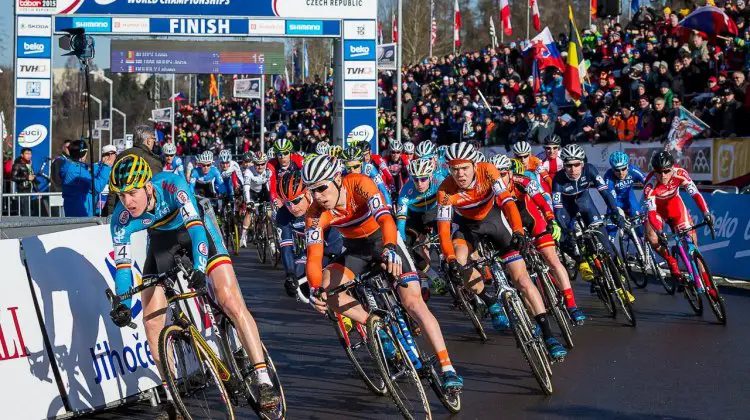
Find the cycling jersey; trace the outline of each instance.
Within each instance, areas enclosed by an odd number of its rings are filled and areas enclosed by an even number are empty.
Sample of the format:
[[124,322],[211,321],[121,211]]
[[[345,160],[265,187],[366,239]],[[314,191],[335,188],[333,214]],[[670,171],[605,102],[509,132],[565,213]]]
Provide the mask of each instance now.
[[540,249],[556,245],[551,236],[546,232],[547,226],[554,218],[554,214],[551,207],[543,196],[541,187],[536,181],[528,177],[514,174],[511,182],[508,188],[511,194],[516,200],[518,209],[521,215],[522,222],[527,231],[534,239],[536,245]]
[[558,156],[557,158],[552,159],[548,158],[544,158],[542,162],[543,167],[551,177],[554,177],[559,171],[563,170],[563,163],[562,159]]
[[[219,171],[216,167],[212,166],[207,174],[204,174],[200,167],[193,169],[190,179],[190,184],[191,192],[195,195],[197,187],[198,188],[221,195],[228,195],[232,200],[234,196],[234,189],[224,182],[224,180]],[[210,199],[214,197],[206,197]]]
[[627,173],[624,179],[619,179],[612,168],[608,169],[604,174],[604,178],[607,183],[608,189],[615,198],[617,206],[623,210],[630,216],[641,213],[641,208],[640,204],[636,198],[632,187],[636,183],[645,184],[645,176],[641,170],[637,167],[629,163]]
[[368,238],[376,232],[382,231],[383,243],[387,245],[396,245],[398,241],[398,235],[396,227],[390,212],[385,204],[384,199],[374,182],[367,175],[357,174],[350,174],[343,177],[340,189],[340,194],[345,194],[346,200],[344,207],[337,207],[331,210],[326,210],[314,202],[307,211],[305,223],[305,230],[307,250],[307,259],[306,274],[311,287],[319,287],[322,281],[322,260],[324,253],[324,232],[330,227],[336,228],[345,239],[355,239]]
[[242,187],[244,182],[244,177],[243,172],[240,166],[237,162],[232,160],[230,162],[230,166],[228,170],[222,172],[221,175],[226,185],[229,186],[231,185],[233,189],[238,191],[242,191]]
[[[117,203],[110,224],[116,267],[115,281],[117,294],[126,293],[133,283],[132,272],[131,234],[147,229],[151,231],[187,231],[191,244],[193,268],[209,275],[218,266],[231,263],[226,249],[222,243],[218,228],[212,218],[205,217],[201,214],[199,206],[186,181],[180,176],[165,171],[153,176],[151,182],[154,188],[155,208],[136,218],[132,217],[121,202]],[[161,251],[154,242],[149,241],[149,249],[143,274],[159,274],[159,261],[155,261],[155,253]],[[161,247],[174,247],[176,243],[158,245]],[[122,303],[128,306],[129,300]]]
[[401,190],[398,200],[398,205],[396,217],[397,221],[397,227],[403,238],[407,238],[405,229],[409,216],[409,212],[424,213],[436,208],[437,203],[436,201],[438,189],[444,178],[433,173],[429,186],[425,192],[419,192],[416,188],[412,179],[410,178]]
[[166,159],[163,167],[163,171],[168,172],[175,174],[185,176],[185,168],[183,162],[181,158],[177,156],[175,156],[172,161],[172,163],[166,163]]
[[302,170],[304,158],[300,155],[293,152],[290,156],[290,162],[288,166],[282,168],[278,158],[274,158],[268,161],[268,167],[271,171],[271,176],[269,182],[269,192],[272,200],[277,200],[277,180],[281,178],[286,172],[293,171],[297,171]]
[[577,180],[571,180],[565,171],[558,172],[555,176],[553,182],[553,204],[556,217],[561,226],[567,229],[572,228],[573,217],[580,212],[585,225],[601,220],[601,215],[594,203],[589,192],[589,188],[596,188],[600,193],[610,212],[615,213],[617,207],[613,195],[609,193],[607,185],[594,166],[589,163],[584,163],[581,175]]
[[403,153],[396,162],[391,161],[390,156],[385,160],[387,166],[387,170],[393,179],[392,190],[395,197],[400,191],[409,178],[407,167],[408,167],[408,159]]
[[695,184],[685,168],[674,166],[672,177],[668,183],[660,184],[653,171],[647,176],[644,186],[644,198],[648,211],[648,220],[656,230],[662,230],[665,218],[672,228],[685,229],[692,223],[684,203],[679,194],[680,187],[684,188],[693,198],[700,211],[705,214],[708,210],[708,205]]
[[540,159],[534,155],[530,155],[529,158],[528,163],[526,166],[526,170],[531,172],[538,176],[538,181],[541,186],[546,193],[551,193],[552,182],[552,178]]
[[372,164],[380,173],[386,186],[389,187],[394,183],[393,179],[390,173],[387,168],[387,166],[384,159],[379,155],[370,153],[371,161],[364,163]]
[[[275,221],[277,227],[281,230],[280,243],[282,262],[287,276],[295,275],[297,279],[305,275],[305,269],[307,257],[305,252],[300,252],[295,245],[295,239],[305,240],[305,216],[295,217],[285,206],[278,210]],[[324,250],[324,257],[329,257],[342,254],[342,238],[340,233],[335,229],[328,229],[325,233]]]
[[[382,177],[377,169],[373,164],[369,163],[362,163],[362,171],[361,173],[366,175],[375,182],[375,183],[385,199],[386,203],[389,207],[392,206],[392,202],[389,190],[385,184]],[[349,172],[345,169],[344,173],[346,174]]]

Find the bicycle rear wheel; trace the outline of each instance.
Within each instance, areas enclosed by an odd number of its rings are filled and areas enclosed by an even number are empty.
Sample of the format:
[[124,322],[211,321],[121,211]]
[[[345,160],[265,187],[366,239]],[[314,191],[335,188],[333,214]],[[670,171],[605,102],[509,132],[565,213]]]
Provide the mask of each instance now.
[[261,215],[258,224],[256,227],[256,246],[259,258],[260,264],[265,264],[267,259],[267,252],[266,252],[268,243],[267,242],[267,230],[265,226],[266,222],[266,215]]
[[[623,263],[627,271],[629,276],[636,288],[644,288],[648,285],[647,268],[643,256],[638,254],[638,247],[634,240],[639,240],[638,238],[632,239],[629,234],[624,236],[622,235],[619,236],[620,248],[621,253],[624,260]],[[636,272],[628,260],[629,255],[634,256],[634,262],[637,266],[640,272]],[[640,249],[644,249],[642,243]]]
[[726,325],[727,321],[727,313],[724,299],[720,293],[718,287],[715,283],[705,260],[699,252],[695,252],[693,255],[699,275],[703,281],[706,293],[705,295],[711,309],[717,319],[722,325]]
[[[176,410],[187,420],[195,418],[217,420],[234,419],[234,414],[229,395],[216,368],[201,348],[193,345],[193,341],[188,332],[178,325],[169,325],[161,331],[159,339],[159,348],[160,364],[171,396]],[[175,364],[173,369],[170,360]]]
[[574,346],[572,335],[572,321],[568,312],[564,305],[562,294],[555,285],[551,273],[544,273],[538,270],[537,274],[542,281],[543,295],[547,308],[547,313],[552,313],[557,322],[563,337],[566,343],[567,348],[572,349]]
[[462,309],[470,319],[474,327],[482,342],[487,342],[488,337],[478,313],[481,309],[471,303],[474,297],[463,285],[457,285],[455,288],[457,298]]
[[341,344],[347,356],[351,362],[355,370],[367,387],[375,394],[381,396],[385,395],[387,392],[386,386],[378,368],[377,364],[369,350],[367,342],[367,335],[364,326],[352,320],[352,328],[347,332],[341,315],[333,313],[329,308],[328,314],[332,322]]
[[[627,298],[625,293],[627,290],[625,287],[621,274],[613,260],[607,256],[605,256],[605,261],[608,266],[609,279],[614,287],[612,299],[619,305],[631,326],[636,326],[636,319],[634,311],[630,302]],[[617,291],[622,289],[623,293]]]
[[[446,392],[443,388],[443,382],[435,367],[435,362],[436,358],[433,357],[429,364],[426,361],[422,369],[422,374],[426,376],[434,392],[443,405],[450,413],[455,414],[461,411],[461,403],[460,392],[456,391],[450,391]],[[422,360],[426,360],[423,356]]]
[[603,303],[607,311],[613,319],[616,318],[617,312],[613,296],[605,279],[607,274],[606,273],[607,269],[605,264],[597,259],[598,263],[593,265],[596,267],[597,274],[595,280],[598,287],[597,294],[600,299]]
[[[431,418],[429,401],[418,373],[415,369],[409,357],[398,338],[393,334],[391,326],[378,316],[369,316],[367,323],[368,344],[371,353],[377,364],[389,394],[401,413],[406,419]],[[381,331],[387,335],[395,349],[395,356],[389,359],[386,355],[381,337]]]

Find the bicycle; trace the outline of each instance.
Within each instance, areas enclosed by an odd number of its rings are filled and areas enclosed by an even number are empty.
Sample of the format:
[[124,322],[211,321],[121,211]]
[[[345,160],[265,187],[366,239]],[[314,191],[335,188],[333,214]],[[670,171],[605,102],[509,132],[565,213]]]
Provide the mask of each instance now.
[[473,266],[479,269],[486,266],[490,267],[494,286],[499,300],[502,304],[507,315],[517,344],[542,390],[547,395],[551,395],[553,391],[551,365],[547,349],[540,335],[536,333],[535,323],[531,319],[522,298],[516,289],[509,284],[500,261],[500,254],[488,239],[484,238],[474,244],[479,255],[479,260],[469,262],[468,266]]
[[[274,387],[279,391],[280,401],[275,407],[265,408],[260,405],[256,381],[252,374],[252,361],[240,342],[238,334],[232,322],[221,309],[206,288],[184,293],[176,290],[180,275],[188,279],[193,272],[181,260],[186,254],[183,250],[175,256],[175,267],[161,274],[143,277],[141,284],[120,295],[115,295],[110,288],[106,290],[106,295],[113,307],[148,288],[161,285],[167,298],[167,308],[173,323],[164,327],[159,335],[158,344],[161,371],[176,409],[187,420],[194,418],[235,419],[234,406],[241,406],[245,400],[261,419],[284,419],[287,410],[284,392],[271,357],[264,345],[263,350],[265,362]],[[216,337],[219,354],[209,345],[196,325],[191,313],[184,312],[179,302],[199,297],[204,303],[200,307],[211,324],[212,334]],[[131,322],[128,326],[135,328],[135,323]]]
[[265,264],[270,258],[273,262],[274,267],[278,266],[281,259],[280,246],[280,236],[272,218],[269,214],[272,214],[271,205],[268,201],[256,206],[256,215],[257,225],[255,239],[256,246],[261,264]]
[[670,235],[675,242],[671,249],[671,254],[679,262],[682,274],[680,281],[684,287],[683,292],[691,307],[697,315],[703,315],[703,304],[701,296],[705,295],[711,309],[720,323],[726,326],[727,316],[725,302],[714,282],[707,263],[688,233],[708,225],[711,231],[712,241],[715,237],[715,231],[713,226],[704,222]]
[[[619,243],[620,249],[625,261],[625,267],[629,274],[629,276],[637,288],[646,288],[648,281],[648,274],[659,280],[669,294],[674,294],[675,290],[675,284],[664,275],[657,265],[655,258],[655,254],[649,242],[644,240],[637,233],[637,229],[643,225],[646,219],[646,214],[638,214],[626,219],[630,227],[627,230],[619,229]],[[636,275],[634,268],[637,268],[641,276]]]
[[[431,419],[431,408],[421,380],[426,380],[444,406],[452,413],[458,413],[461,409],[460,391],[455,389],[443,390],[442,380],[435,367],[438,360],[434,355],[427,355],[418,348],[409,327],[411,323],[393,287],[404,287],[408,287],[395,280],[396,286],[388,274],[384,272],[379,263],[372,263],[354,279],[328,291],[328,296],[350,291],[370,312],[366,325],[367,341],[372,356],[375,360],[386,388],[392,399],[403,416],[408,419],[421,418]],[[383,342],[384,336],[393,344],[393,354],[387,354]]]
[[553,315],[559,327],[566,344],[566,348],[572,349],[574,346],[572,335],[572,326],[574,323],[567,309],[562,292],[550,269],[536,247],[533,240],[529,240],[521,247],[520,252],[525,262],[528,271],[532,280],[536,285],[540,293],[545,304],[546,312]]
[[625,270],[615,262],[611,255],[606,252],[602,241],[608,241],[610,237],[599,230],[605,225],[603,221],[594,221],[586,227],[582,227],[582,223],[579,218],[576,223],[575,236],[578,246],[582,251],[583,255],[587,256],[588,262],[595,274],[596,293],[614,320],[617,316],[617,305],[622,310],[631,326],[636,327],[636,317],[627,294],[629,293],[626,283]]
[[220,217],[222,234],[224,242],[230,254],[237,256],[239,255],[240,245],[239,223],[235,212],[229,201],[226,201],[222,207]]

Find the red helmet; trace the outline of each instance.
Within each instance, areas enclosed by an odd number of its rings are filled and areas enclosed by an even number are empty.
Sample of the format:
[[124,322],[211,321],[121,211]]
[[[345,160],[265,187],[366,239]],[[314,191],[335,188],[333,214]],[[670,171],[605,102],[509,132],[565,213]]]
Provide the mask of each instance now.
[[302,175],[300,171],[289,171],[284,173],[277,187],[280,198],[284,201],[291,201],[306,193],[306,188],[302,180]]

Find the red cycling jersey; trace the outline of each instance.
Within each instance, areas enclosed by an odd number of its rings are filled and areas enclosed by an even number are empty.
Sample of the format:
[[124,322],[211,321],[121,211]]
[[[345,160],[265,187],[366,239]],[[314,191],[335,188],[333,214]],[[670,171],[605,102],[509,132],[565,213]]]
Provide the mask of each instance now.
[[292,152],[291,157],[290,165],[282,169],[278,158],[274,158],[268,161],[268,167],[271,171],[271,175],[269,180],[270,194],[272,200],[277,200],[277,194],[276,179],[281,177],[285,171],[301,170],[303,165],[304,158],[300,155]]
[[552,188],[552,179],[549,172],[545,168],[542,161],[537,157],[533,155],[530,155],[527,165],[525,169],[534,173],[539,176],[539,181],[543,190],[549,194],[551,194]]
[[[546,233],[547,223],[551,223],[554,218],[554,212],[542,194],[540,186],[536,181],[526,176],[514,174],[508,190],[518,203],[517,206],[529,234],[533,237],[538,248],[540,249],[555,245],[554,239],[550,235]],[[500,205],[499,196],[496,202]],[[530,219],[524,217],[524,214],[530,217]]]
[[384,160],[381,156],[377,154],[371,153],[371,161],[378,170],[386,186],[391,186],[394,182],[393,178],[388,170]]
[[562,158],[558,157],[554,159],[545,158],[543,161],[543,166],[547,171],[552,178],[558,171],[563,170],[563,163]]
[[685,169],[675,166],[672,177],[665,185],[659,182],[654,172],[649,173],[644,184],[644,197],[648,210],[648,220],[656,230],[662,230],[664,221],[667,221],[672,229],[684,229],[689,228],[692,222],[688,213],[686,207],[679,194],[680,187],[684,188],[693,198],[702,213],[706,213],[708,209],[707,203],[699,192],[697,187]]

